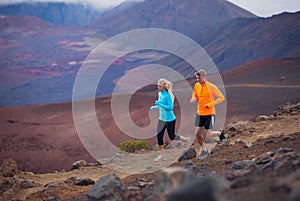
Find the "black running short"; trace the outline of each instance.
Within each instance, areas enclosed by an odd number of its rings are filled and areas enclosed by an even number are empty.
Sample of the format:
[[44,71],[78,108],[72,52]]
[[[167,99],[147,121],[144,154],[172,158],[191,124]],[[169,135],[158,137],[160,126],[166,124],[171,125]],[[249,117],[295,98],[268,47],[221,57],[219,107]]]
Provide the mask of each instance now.
[[202,116],[198,114],[196,114],[195,120],[195,124],[193,124],[197,127],[203,127],[207,130],[212,129],[214,125],[215,121],[215,116],[213,115]]

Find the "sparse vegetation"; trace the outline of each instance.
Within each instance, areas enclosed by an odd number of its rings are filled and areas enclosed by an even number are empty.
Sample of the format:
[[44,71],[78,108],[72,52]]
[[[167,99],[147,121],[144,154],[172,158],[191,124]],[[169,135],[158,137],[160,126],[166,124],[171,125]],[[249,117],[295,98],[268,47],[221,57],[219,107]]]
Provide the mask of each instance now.
[[147,150],[149,146],[148,145],[146,141],[144,140],[139,140],[135,139],[135,140],[126,141],[121,143],[119,148],[121,151],[125,151],[131,153],[136,152],[134,151],[143,150],[141,149]]

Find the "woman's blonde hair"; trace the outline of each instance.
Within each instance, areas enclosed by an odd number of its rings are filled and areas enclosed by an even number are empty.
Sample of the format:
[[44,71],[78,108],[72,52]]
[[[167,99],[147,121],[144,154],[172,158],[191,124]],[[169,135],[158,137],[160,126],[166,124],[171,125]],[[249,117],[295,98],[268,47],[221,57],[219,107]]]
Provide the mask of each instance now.
[[172,98],[173,102],[174,102],[175,97],[172,90],[172,83],[164,78],[162,78],[158,81],[158,85],[159,85],[165,88],[170,94]]

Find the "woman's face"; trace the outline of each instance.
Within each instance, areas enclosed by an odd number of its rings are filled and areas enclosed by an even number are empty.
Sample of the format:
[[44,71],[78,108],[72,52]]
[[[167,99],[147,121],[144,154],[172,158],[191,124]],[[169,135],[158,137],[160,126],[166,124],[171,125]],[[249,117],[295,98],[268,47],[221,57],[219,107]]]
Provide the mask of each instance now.
[[160,92],[164,90],[164,87],[162,85],[161,86],[159,82],[157,86],[158,88],[158,92]]

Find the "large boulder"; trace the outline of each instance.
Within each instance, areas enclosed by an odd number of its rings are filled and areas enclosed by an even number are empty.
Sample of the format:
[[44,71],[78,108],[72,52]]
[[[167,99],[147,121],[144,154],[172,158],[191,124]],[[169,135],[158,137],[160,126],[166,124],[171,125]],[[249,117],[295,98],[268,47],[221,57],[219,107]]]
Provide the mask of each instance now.
[[113,174],[109,174],[101,178],[88,190],[86,195],[88,199],[88,201],[99,201],[103,200],[108,201],[120,201],[124,200],[125,187],[121,180],[117,175]]

